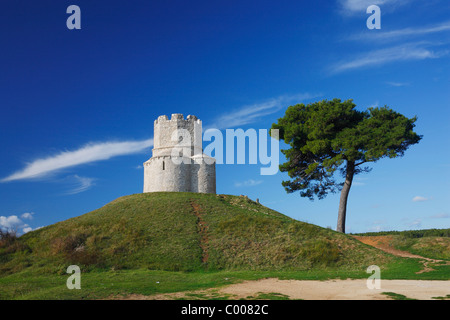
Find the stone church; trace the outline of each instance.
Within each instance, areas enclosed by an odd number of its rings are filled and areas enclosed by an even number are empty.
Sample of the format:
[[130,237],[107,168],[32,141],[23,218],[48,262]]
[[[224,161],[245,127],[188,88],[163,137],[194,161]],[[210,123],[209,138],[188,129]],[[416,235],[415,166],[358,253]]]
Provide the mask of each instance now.
[[189,115],[185,120],[182,114],[172,114],[170,121],[166,115],[159,116],[154,122],[154,144],[152,152],[152,157],[144,163],[144,192],[170,191],[175,192],[183,192],[216,193],[216,182],[215,159],[203,154],[202,141],[202,122],[195,116]]

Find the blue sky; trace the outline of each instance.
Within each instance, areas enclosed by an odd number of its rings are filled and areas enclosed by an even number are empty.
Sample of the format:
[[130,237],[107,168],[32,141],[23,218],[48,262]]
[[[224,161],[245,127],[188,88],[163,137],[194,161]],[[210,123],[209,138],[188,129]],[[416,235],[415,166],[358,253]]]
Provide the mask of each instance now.
[[[0,12],[0,142],[0,226],[17,228],[19,232],[24,232],[91,211],[121,196],[143,192],[143,164],[151,155],[153,122],[159,115],[176,113],[193,114],[202,119],[204,127],[268,129],[290,105],[334,98],[353,99],[360,109],[386,105],[409,117],[418,116],[416,131],[423,136],[422,141],[408,150],[403,158],[382,160],[374,164],[372,173],[356,176],[349,198],[346,232],[356,232],[450,227],[450,152],[449,148],[450,128],[450,3],[446,0],[374,0],[282,1],[74,1],[10,1],[3,3]],[[336,225],[339,193],[312,202],[295,194],[287,194],[280,184],[288,175],[260,176],[260,165],[217,165],[217,193],[245,195],[294,218],[334,229]],[[81,8],[81,30],[68,30],[66,8],[74,3]],[[366,8],[373,3],[381,8],[381,29],[368,30]]]

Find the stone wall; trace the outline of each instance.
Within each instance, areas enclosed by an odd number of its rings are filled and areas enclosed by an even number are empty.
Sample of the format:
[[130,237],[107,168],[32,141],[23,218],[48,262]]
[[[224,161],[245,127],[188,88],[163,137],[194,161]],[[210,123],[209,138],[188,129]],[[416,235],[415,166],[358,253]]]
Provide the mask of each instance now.
[[[152,152],[152,156],[148,161],[144,163],[144,192],[168,191],[185,192],[216,193],[215,159],[203,154],[202,145],[202,122],[194,116],[188,116],[185,120],[182,114],[173,114],[170,120],[165,116],[160,116],[154,123],[154,147]],[[180,145],[189,145],[188,154],[180,152],[181,150],[177,149],[176,156],[171,152]],[[188,131],[190,136],[190,140],[180,138],[180,128]]]

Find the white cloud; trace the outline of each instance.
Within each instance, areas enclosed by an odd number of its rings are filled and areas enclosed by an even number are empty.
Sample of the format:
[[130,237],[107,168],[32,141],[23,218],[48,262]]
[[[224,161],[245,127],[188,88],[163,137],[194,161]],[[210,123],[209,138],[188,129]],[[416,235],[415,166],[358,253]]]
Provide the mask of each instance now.
[[358,69],[363,67],[378,66],[393,62],[402,61],[420,60],[436,58],[446,55],[449,52],[445,50],[439,51],[434,51],[427,48],[430,44],[419,42],[417,43],[411,43],[388,48],[381,49],[358,55],[352,59],[342,61],[331,66],[329,70],[331,74],[335,74],[354,69]]
[[2,228],[10,230],[14,230],[23,225],[24,224],[23,221],[18,218],[18,216],[14,215],[10,215],[12,216],[0,216],[0,228]]
[[380,40],[392,40],[403,39],[406,37],[411,37],[443,32],[450,31],[450,21],[448,21],[443,23],[437,24],[431,26],[411,27],[394,30],[386,31],[382,30],[378,32],[365,32],[350,36],[346,40],[365,40],[369,41]]
[[382,225],[374,225],[368,228],[368,232],[377,232],[384,231],[384,226]]
[[422,202],[430,200],[432,198],[428,198],[421,196],[416,196],[411,200],[414,202]]
[[219,129],[232,128],[246,125],[247,124],[253,123],[259,120],[263,117],[274,113],[286,107],[291,103],[299,103],[305,100],[315,98],[321,96],[307,93],[302,93],[294,95],[284,95],[274,98],[269,99],[263,102],[250,105],[246,105],[236,110],[231,110],[225,114],[219,116],[207,127],[204,129]]
[[0,182],[5,182],[26,179],[41,178],[63,169],[102,160],[106,160],[117,156],[141,152],[153,145],[153,139],[146,139],[148,140],[136,141],[108,142],[89,143],[76,150],[70,151],[63,151],[51,156],[35,160],[29,163],[21,170],[1,180]]
[[339,3],[342,9],[350,13],[358,12],[360,11],[365,12],[368,6],[373,5],[378,5],[382,4],[387,1],[385,0],[340,0]]
[[21,216],[22,219],[27,219],[31,220],[33,218],[34,212],[25,212],[27,213],[23,213]]
[[386,225],[386,220],[382,219],[378,220],[371,221],[367,227],[367,231],[370,232],[375,232],[386,231],[390,228]]
[[74,175],[68,178],[72,179],[75,185],[70,191],[66,192],[67,195],[71,195],[76,194],[83,192],[87,190],[94,185],[95,178],[83,177],[76,175]]
[[239,182],[235,182],[235,187],[250,187],[258,185],[264,182],[261,180],[256,180],[250,179],[245,181]]
[[411,83],[403,82],[397,82],[387,81],[386,84],[390,85],[388,86],[398,87],[409,86],[410,84]]
[[407,223],[407,226],[411,228],[416,228],[416,229],[421,227],[422,223],[422,221],[419,217],[418,219],[416,219],[411,222]]
[[406,4],[412,0],[338,0],[339,7],[342,14],[347,15],[362,14],[366,14],[367,7],[371,5],[376,5],[381,7],[382,13],[386,9],[389,11],[393,11],[399,7]]
[[[33,228],[31,227],[23,221],[16,215],[12,215],[8,216],[0,216],[0,229],[6,230],[9,231],[17,231],[19,235],[22,234],[26,233],[33,230]],[[25,213],[19,216],[23,219],[31,219],[34,214],[35,213]]]
[[25,233],[29,232],[33,230],[31,227],[26,227],[22,229],[23,233]]

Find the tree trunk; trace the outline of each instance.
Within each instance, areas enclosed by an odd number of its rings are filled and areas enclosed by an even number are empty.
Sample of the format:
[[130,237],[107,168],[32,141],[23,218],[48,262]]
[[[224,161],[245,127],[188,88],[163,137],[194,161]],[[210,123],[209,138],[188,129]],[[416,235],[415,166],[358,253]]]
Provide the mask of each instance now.
[[337,229],[335,229],[339,232],[345,233],[345,223],[346,217],[347,201],[353,178],[355,169],[355,162],[347,160],[346,171],[346,177],[345,182],[341,191],[338,214]]

